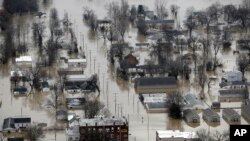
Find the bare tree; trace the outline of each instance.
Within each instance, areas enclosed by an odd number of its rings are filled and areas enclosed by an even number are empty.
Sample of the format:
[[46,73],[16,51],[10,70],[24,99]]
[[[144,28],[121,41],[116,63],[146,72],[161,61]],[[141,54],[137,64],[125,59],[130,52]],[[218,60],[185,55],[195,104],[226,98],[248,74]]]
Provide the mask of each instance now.
[[87,100],[87,102],[84,107],[85,114],[85,118],[93,118],[98,115],[99,115],[101,111],[102,114],[106,113],[106,114],[110,113],[106,111],[108,111],[105,107],[105,105],[98,100],[96,99],[92,100]]
[[166,7],[166,1],[162,0],[156,0],[155,3],[155,10],[157,15],[159,19],[163,20],[164,18],[168,17],[169,13],[168,15],[168,11]]
[[169,116],[176,119],[180,119],[182,118],[181,111],[181,104],[183,103],[183,99],[181,93],[179,92],[173,92],[175,93],[168,94],[167,100],[167,104],[169,104],[170,105],[169,110]]
[[192,37],[192,33],[193,31],[197,26],[196,19],[193,13],[194,12],[194,8],[193,7],[189,7],[191,8],[188,8],[186,14],[187,12],[187,18],[185,22],[184,20],[184,25],[186,26],[189,31],[189,39],[193,38]]
[[221,36],[219,32],[216,36],[215,34],[215,37],[213,39],[213,44],[214,54],[214,58],[213,65],[214,63],[213,68],[214,72],[215,71],[217,66],[217,61],[218,63],[217,56],[218,55],[220,48],[221,50],[222,46]]
[[52,39],[53,41],[54,34],[54,30],[59,27],[60,24],[58,16],[58,12],[56,8],[52,8],[50,11],[50,22],[49,26]]
[[142,35],[147,35],[147,32],[148,28],[146,24],[145,19],[139,18],[137,22],[137,26],[139,33],[144,34]]
[[199,66],[198,69],[198,82],[201,88],[200,97],[202,99],[206,98],[205,97],[205,95],[204,91],[207,80],[207,76],[205,72],[205,66],[201,65],[203,66]]
[[38,125],[31,125],[27,131],[29,132],[27,132],[28,138],[32,141],[40,141],[42,137],[43,139],[45,136],[42,128],[37,126]]
[[39,49],[42,50],[43,46],[43,40],[45,29],[46,28],[43,22],[37,22],[39,23],[34,23],[32,24],[33,36],[35,44],[38,44]]
[[[208,8],[205,12],[200,12],[195,16],[197,17],[200,24],[204,26],[205,26],[207,36],[206,39],[206,47],[209,47],[209,39],[210,31],[210,27],[212,23],[217,23],[219,18],[220,17],[222,13],[221,6],[219,3],[216,3],[214,4],[209,7]],[[208,51],[207,54],[208,56]]]
[[47,42],[45,47],[48,57],[48,65],[51,66],[54,64],[58,55],[58,46],[52,39],[51,37]]
[[134,24],[137,16],[137,10],[135,6],[132,6],[131,10],[130,11],[130,21],[133,25]]
[[245,7],[239,7],[236,12],[236,15],[235,16],[238,22],[239,21],[243,30],[244,29],[247,27],[249,20],[250,13],[250,9],[249,9]]
[[92,9],[90,9],[87,7],[85,7],[84,10],[84,18],[87,24],[90,28],[91,30],[95,31],[97,26],[96,23],[97,17],[95,13]]
[[238,63],[237,62],[240,71],[242,72],[243,77],[244,79],[244,75],[247,67],[248,67],[249,63],[249,59],[247,55],[243,54],[241,55],[240,55],[237,61]]
[[214,141],[212,135],[211,137],[210,131],[209,133],[206,129],[203,129],[199,130],[196,132],[198,139],[196,140],[201,141]]
[[2,52],[3,59],[3,63],[8,63],[8,61],[11,57],[15,57],[16,55],[16,50],[13,38],[14,38],[14,28],[11,26],[9,26],[8,29],[6,29],[3,35],[4,35],[3,38],[4,43],[3,44],[3,48],[1,48]]
[[179,7],[180,6],[174,4],[170,6],[170,10],[173,17],[173,18],[177,20],[177,18]]
[[235,17],[237,10],[235,6],[231,4],[227,5],[225,5],[223,9],[224,9],[223,14],[224,12],[224,19],[229,23],[231,23],[235,21]]

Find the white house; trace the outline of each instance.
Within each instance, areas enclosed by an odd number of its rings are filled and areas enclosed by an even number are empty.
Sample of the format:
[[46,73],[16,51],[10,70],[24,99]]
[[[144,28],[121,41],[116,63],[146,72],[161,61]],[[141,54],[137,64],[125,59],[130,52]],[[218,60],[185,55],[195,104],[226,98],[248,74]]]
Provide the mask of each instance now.
[[229,82],[242,81],[242,72],[241,72],[237,70],[232,70],[234,71],[230,70],[232,71],[227,71],[223,74],[222,79],[223,82]]
[[3,128],[3,132],[14,132],[20,129],[26,129],[31,126],[31,118],[29,117],[16,117],[14,118],[8,118],[4,119]]
[[20,57],[15,59],[17,65],[21,65],[22,66],[23,65],[32,67],[32,60],[31,56],[20,56]]
[[67,138],[66,141],[79,141],[80,139],[79,125],[78,127],[77,125],[72,127],[66,128],[66,134]]
[[181,132],[178,130],[175,131],[171,130],[160,130],[156,131],[156,141],[190,141],[196,138],[197,138],[197,136],[195,132]]
[[79,68],[85,68],[87,64],[87,60],[85,59],[68,59],[68,67],[79,67],[77,68],[81,67]]

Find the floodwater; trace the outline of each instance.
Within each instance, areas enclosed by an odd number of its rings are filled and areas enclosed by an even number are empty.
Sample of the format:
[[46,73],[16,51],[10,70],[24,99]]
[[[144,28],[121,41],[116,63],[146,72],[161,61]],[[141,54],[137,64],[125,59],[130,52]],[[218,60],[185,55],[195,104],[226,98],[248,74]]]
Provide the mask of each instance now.
[[[116,0],[53,0],[52,4],[45,7],[41,7],[41,11],[47,12],[47,17],[49,17],[49,9],[55,7],[58,11],[60,19],[62,18],[65,12],[68,12],[74,30],[76,31],[79,45],[84,47],[88,63],[85,73],[90,74],[97,73],[99,77],[101,92],[100,100],[104,103],[113,115],[118,116],[126,116],[129,121],[129,131],[130,133],[129,140],[138,141],[151,141],[155,140],[155,136],[156,130],[177,129],[187,131],[196,131],[201,128],[204,128],[213,131],[217,130],[222,131],[228,129],[228,124],[222,119],[220,126],[212,127],[208,126],[202,119],[200,125],[201,126],[189,126],[183,121],[177,121],[169,119],[166,114],[147,114],[134,91],[133,84],[124,83],[115,79],[113,72],[109,67],[106,57],[106,52],[109,48],[109,42],[107,42],[105,46],[102,39],[96,40],[92,37],[87,26],[83,22],[82,18],[83,8],[88,7],[94,10],[100,20],[108,16],[106,11],[107,4]],[[39,93],[26,97],[14,98],[10,92],[9,69],[1,66],[0,83],[0,97],[3,101],[2,107],[0,109],[0,124],[2,124],[3,119],[12,116],[28,115],[32,117],[32,121],[37,122],[46,122],[49,126],[53,126],[55,123],[54,114],[50,112],[45,111],[42,106],[44,101],[48,95]],[[217,0],[168,0],[167,5],[169,8],[172,3],[180,6],[179,15],[179,20],[183,21],[186,9],[192,6],[197,10],[205,8],[217,1]],[[136,29],[131,29],[125,36],[125,40],[129,42],[132,47],[139,40]],[[128,0],[130,5],[136,5],[140,4],[147,5],[149,9],[154,10],[154,0]],[[241,0],[218,0],[222,4],[237,4],[241,3]],[[62,141],[66,140],[64,132],[58,132],[56,136],[58,140]],[[55,140],[55,133],[49,133],[43,140],[47,141],[51,140]],[[228,62],[226,66],[230,68],[235,67],[234,60]],[[143,58],[142,61],[148,58],[146,52],[139,58]],[[194,92],[198,93],[197,89],[187,89],[186,92]],[[35,51],[31,50],[29,53],[32,57],[36,57]],[[232,54],[222,56],[230,60],[232,59]],[[246,120],[242,120],[242,124],[246,124]],[[30,21],[32,17],[28,17]],[[214,85],[218,86],[218,82]],[[45,19],[47,22],[48,18]],[[194,83],[193,85],[198,85]]]

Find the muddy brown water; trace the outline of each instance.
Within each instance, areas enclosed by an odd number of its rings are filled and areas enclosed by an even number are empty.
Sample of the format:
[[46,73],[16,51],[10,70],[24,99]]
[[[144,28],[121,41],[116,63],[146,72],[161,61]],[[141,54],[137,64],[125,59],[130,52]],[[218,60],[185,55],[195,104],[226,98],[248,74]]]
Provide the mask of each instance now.
[[[60,18],[62,18],[65,11],[67,11],[77,34],[79,45],[84,45],[84,49],[87,55],[88,65],[85,71],[86,74],[98,73],[100,77],[99,77],[101,92],[100,100],[107,106],[113,115],[120,116],[125,116],[129,119],[130,133],[129,139],[138,141],[155,140],[155,131],[157,130],[176,129],[184,131],[196,131],[203,128],[213,131],[218,130],[222,131],[228,129],[228,124],[222,119],[219,126],[214,127],[210,126],[202,120],[201,121],[200,126],[189,126],[183,121],[170,120],[165,114],[147,114],[144,108],[139,101],[137,96],[134,91],[132,84],[128,84],[116,79],[107,62],[106,56],[106,52],[109,48],[109,42],[107,42],[105,46],[102,39],[96,40],[93,35],[82,21],[83,7],[91,7],[96,13],[98,18],[102,19],[102,18],[107,17],[106,6],[108,3],[116,0],[53,0],[53,4],[41,8],[41,11],[45,11],[49,18],[49,9],[53,7],[57,8],[59,13]],[[15,98],[11,95],[10,90],[9,72],[12,66],[1,66],[0,81],[0,98],[3,102],[0,111],[0,126],[4,118],[15,116],[31,116],[33,122],[46,122],[50,126],[55,124],[54,114],[43,109],[42,105],[47,95],[38,93],[28,97],[23,97]],[[168,7],[172,4],[180,5],[179,20],[182,21],[185,16],[186,7],[187,8],[191,6],[198,10],[207,7],[217,0],[170,0],[167,3]],[[126,40],[130,42],[130,45],[134,45],[136,42],[147,41],[140,36],[137,36],[137,30],[133,29],[126,33]],[[66,140],[65,132],[60,132],[50,132],[45,135],[44,141],[51,141],[56,139],[62,141]],[[130,5],[135,5],[142,4],[147,5],[149,9],[154,10],[154,0],[128,0]],[[226,67],[230,68],[235,67],[234,60],[230,60],[233,57],[230,53],[226,55]],[[188,92],[198,93],[199,89],[196,84],[189,84],[196,88],[189,88],[183,81],[184,90]],[[218,0],[220,3],[227,4],[239,4],[241,0]],[[18,20],[22,22],[32,21],[37,19],[31,16],[24,16]],[[29,54],[37,60],[36,51],[32,49],[32,44],[30,44],[30,50]],[[50,76],[54,76],[54,72],[52,68]],[[244,118],[241,123],[246,124]],[[48,24],[48,18],[44,19]],[[82,37],[82,33],[84,36],[84,43]],[[46,31],[46,35],[48,35],[49,31]],[[200,117],[203,115],[199,112]],[[211,92],[216,94],[216,91]]]

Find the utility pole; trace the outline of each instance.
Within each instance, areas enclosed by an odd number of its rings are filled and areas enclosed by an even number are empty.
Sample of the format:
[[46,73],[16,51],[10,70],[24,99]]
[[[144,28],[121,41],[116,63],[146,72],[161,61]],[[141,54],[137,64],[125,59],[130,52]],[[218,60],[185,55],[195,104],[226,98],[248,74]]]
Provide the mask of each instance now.
[[128,91],[128,106],[129,104],[129,95],[130,89],[129,91],[130,87],[129,86]]
[[134,94],[133,96],[133,114],[134,112]]
[[118,93],[114,93],[115,95],[115,116],[116,114],[116,107],[117,103],[116,94]]
[[106,85],[107,83],[106,88],[107,101],[107,106],[109,110],[109,99],[108,86],[109,88],[108,79]]
[[94,74],[95,72],[95,67],[96,57],[94,57]]
[[120,104],[118,104],[118,113],[117,111],[118,115],[117,117],[119,117],[120,109]]
[[89,50],[90,58],[90,63],[89,61],[90,67],[90,74],[91,72],[91,63],[92,65],[91,60],[91,50]]

